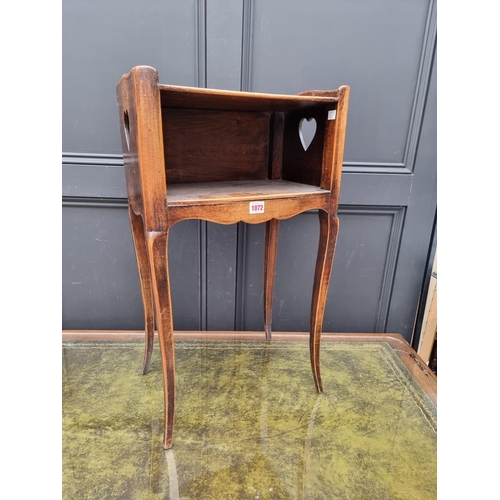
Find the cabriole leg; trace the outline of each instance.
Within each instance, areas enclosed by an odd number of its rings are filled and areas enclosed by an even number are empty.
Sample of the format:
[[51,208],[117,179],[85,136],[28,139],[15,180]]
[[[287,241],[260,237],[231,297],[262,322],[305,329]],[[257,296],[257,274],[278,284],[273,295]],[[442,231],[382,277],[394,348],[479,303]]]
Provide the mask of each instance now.
[[172,445],[175,405],[175,368],[173,322],[169,279],[168,266],[168,228],[164,233],[152,232],[147,234],[148,252],[151,264],[154,296],[162,364],[164,391],[164,406],[165,410],[164,429],[164,448],[169,449]]
[[320,371],[320,344],[322,325],[333,261],[339,225],[338,218],[319,209],[320,233],[319,242],[312,296],[310,334],[310,353],[311,365],[316,386],[319,393],[323,393],[323,388]]
[[275,273],[279,225],[279,220],[275,219],[272,219],[266,222],[265,243],[265,247],[264,252],[265,256],[264,263],[264,324],[266,340],[271,340],[272,320],[272,314],[273,294]]
[[136,257],[138,267],[145,322],[145,350],[143,364],[143,375],[149,371],[149,367],[153,350],[154,338],[154,308],[151,275],[146,242],[142,217],[134,213],[129,205],[129,214]]

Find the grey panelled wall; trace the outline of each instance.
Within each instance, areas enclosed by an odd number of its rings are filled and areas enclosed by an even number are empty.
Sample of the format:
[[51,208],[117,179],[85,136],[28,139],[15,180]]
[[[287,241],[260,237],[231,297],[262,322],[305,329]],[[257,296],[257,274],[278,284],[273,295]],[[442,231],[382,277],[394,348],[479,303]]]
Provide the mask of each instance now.
[[[313,89],[332,89],[344,84],[351,85],[351,94],[339,214],[341,225],[324,322],[324,331],[397,332],[411,340],[432,239],[436,202],[436,8],[434,0],[308,0],[191,0],[111,0],[107,1],[63,0],[63,329],[143,329],[143,321],[138,278],[128,220],[115,91],[118,79],[136,65],[150,65],[158,69],[161,83],[290,94]],[[170,256],[175,329],[263,330],[263,225],[220,225],[188,220],[173,227]],[[307,331],[313,274],[319,227],[316,213],[306,213],[281,223],[274,300],[273,327],[274,331]]]

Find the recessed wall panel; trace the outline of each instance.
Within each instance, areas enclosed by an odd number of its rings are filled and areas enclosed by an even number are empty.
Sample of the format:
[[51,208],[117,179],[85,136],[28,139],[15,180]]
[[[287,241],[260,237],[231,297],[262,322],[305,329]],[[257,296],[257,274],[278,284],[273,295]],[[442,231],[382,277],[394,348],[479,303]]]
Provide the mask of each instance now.
[[421,56],[424,45],[429,7],[429,0],[402,1],[398,0],[311,0],[307,2],[283,0],[272,1],[253,0],[252,36],[250,45],[250,91],[293,94],[312,89],[334,89],[344,84],[351,88],[344,163],[403,163],[418,80]]

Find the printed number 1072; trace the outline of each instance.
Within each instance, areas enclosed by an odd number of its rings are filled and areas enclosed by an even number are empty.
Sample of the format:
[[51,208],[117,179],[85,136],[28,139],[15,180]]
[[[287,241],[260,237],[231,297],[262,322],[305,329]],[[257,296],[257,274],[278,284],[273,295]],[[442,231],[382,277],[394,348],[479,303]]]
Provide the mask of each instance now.
[[249,209],[250,214],[257,214],[264,213],[264,202],[250,202]]

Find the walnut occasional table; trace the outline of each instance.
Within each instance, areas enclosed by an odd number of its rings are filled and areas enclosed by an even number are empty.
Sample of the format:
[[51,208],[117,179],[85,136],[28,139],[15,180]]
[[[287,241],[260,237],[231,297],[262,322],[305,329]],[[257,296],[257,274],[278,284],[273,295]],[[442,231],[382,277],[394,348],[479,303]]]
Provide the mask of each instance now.
[[[159,85],[157,70],[146,66],[137,66],[121,78],[117,90],[131,226],[139,273],[145,316],[146,347],[143,368],[144,374],[148,371],[153,347],[155,315],[160,340],[165,402],[164,449],[172,447],[175,397],[175,370],[172,311],[168,269],[168,233],[173,224],[186,219],[199,219],[222,224],[266,222],[264,280],[264,326],[267,340],[271,339],[272,297],[277,248],[279,221],[309,210],[318,210],[320,225],[319,245],[313,286],[310,325],[310,355],[313,374],[318,393],[323,391],[319,360],[321,331],[339,224],[337,214],[350,87],[342,86],[338,90],[304,92],[298,95],[279,95]],[[306,137],[306,127],[313,133]]]

